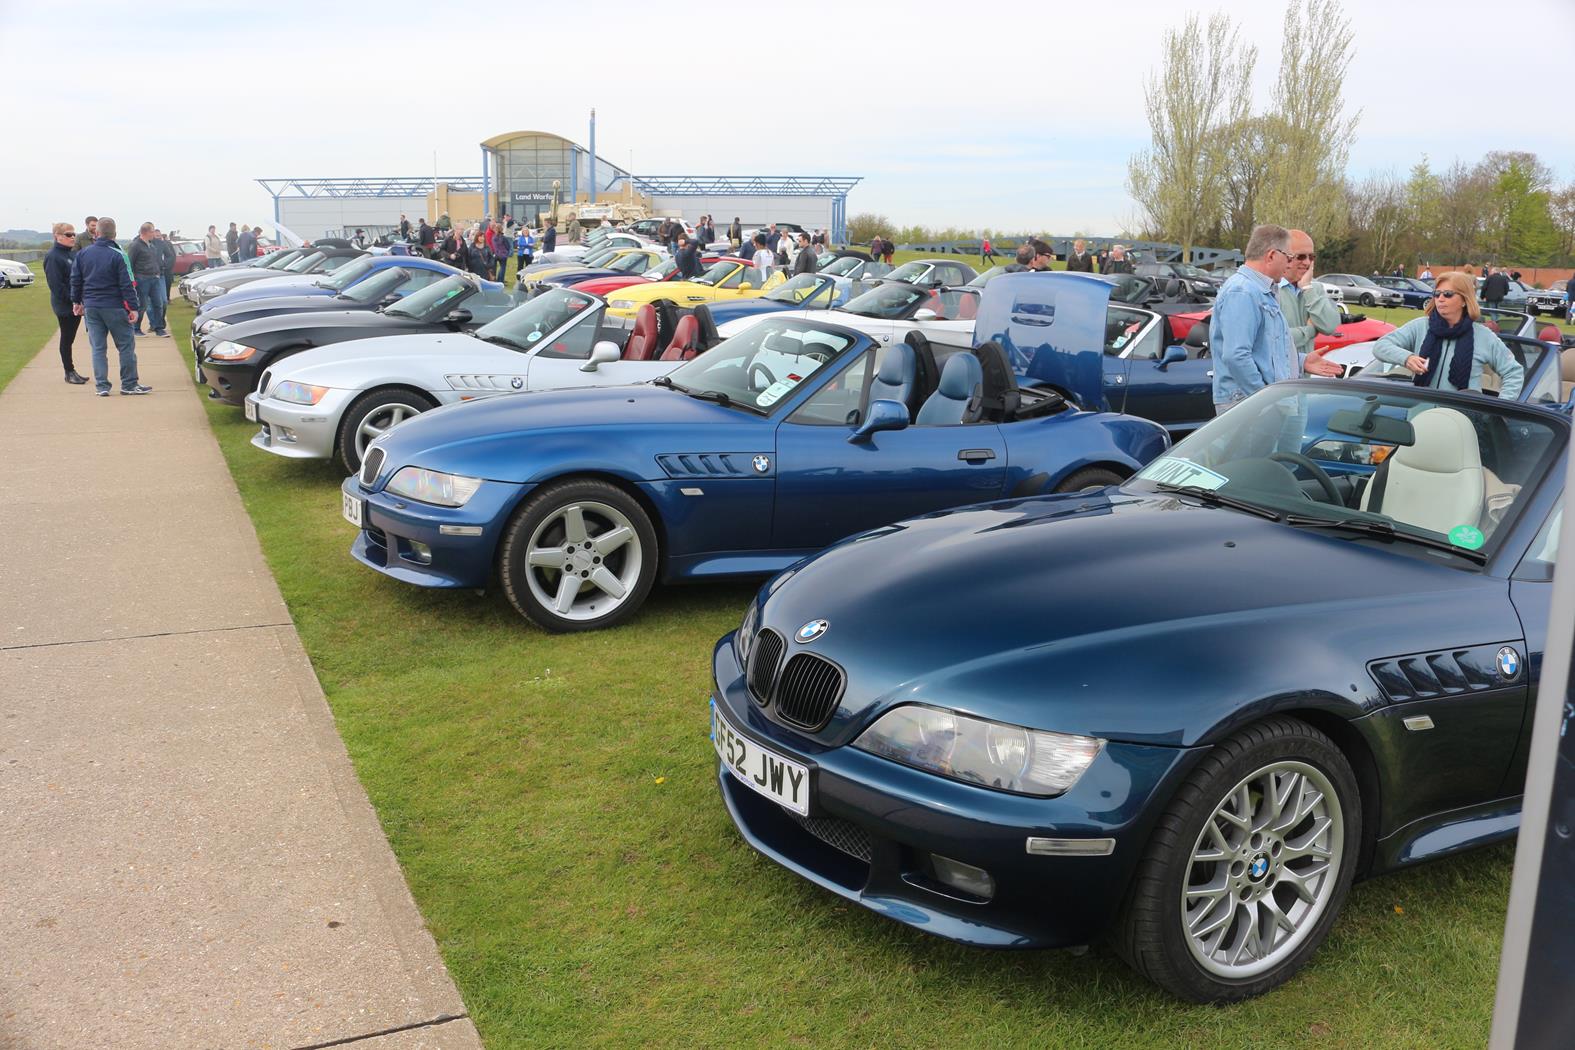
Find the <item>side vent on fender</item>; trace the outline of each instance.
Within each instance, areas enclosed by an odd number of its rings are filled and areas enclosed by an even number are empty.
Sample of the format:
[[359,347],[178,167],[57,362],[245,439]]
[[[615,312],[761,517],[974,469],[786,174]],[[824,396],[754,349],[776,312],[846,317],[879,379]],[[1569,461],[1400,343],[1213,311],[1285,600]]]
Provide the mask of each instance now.
[[1494,643],[1485,645],[1376,660],[1368,664],[1369,673],[1391,703],[1398,703],[1478,692],[1521,684],[1525,676],[1508,679],[1502,677],[1497,668],[1496,655],[1503,644],[1510,644],[1519,651],[1519,646],[1512,643]]
[[751,453],[673,453],[656,455],[657,463],[668,476],[676,479],[742,477],[750,476],[755,473],[751,465]]

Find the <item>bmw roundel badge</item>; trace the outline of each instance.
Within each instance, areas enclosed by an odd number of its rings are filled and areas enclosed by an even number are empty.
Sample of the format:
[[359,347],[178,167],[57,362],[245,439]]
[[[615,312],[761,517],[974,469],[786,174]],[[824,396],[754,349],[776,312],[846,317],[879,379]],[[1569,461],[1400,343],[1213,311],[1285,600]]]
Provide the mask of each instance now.
[[760,474],[764,474],[768,472],[770,468],[771,462],[769,457],[765,455],[755,455],[752,460],[753,469]]
[[1497,664],[1499,672],[1504,679],[1513,680],[1518,676],[1520,669],[1520,661],[1518,653],[1513,647],[1505,646],[1497,652]]
[[829,627],[829,622],[823,618],[805,623],[797,631],[795,637],[799,643],[806,644],[815,640],[824,635]]
[[516,390],[523,389],[524,381],[523,377],[516,376],[516,377],[511,378],[510,383],[511,387]]

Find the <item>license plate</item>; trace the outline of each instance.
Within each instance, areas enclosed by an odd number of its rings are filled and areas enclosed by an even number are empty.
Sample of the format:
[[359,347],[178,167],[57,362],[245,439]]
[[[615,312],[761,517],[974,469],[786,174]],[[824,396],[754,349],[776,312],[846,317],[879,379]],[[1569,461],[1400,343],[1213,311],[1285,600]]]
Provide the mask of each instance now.
[[258,412],[256,402],[249,398],[244,401],[244,411],[245,419],[250,422],[258,422]]
[[736,779],[747,787],[804,816],[808,816],[809,772],[807,767],[776,754],[742,735],[732,727],[713,700],[712,705],[712,737],[714,746],[723,764]]
[[342,493],[342,511],[344,519],[358,528],[363,527],[364,511],[364,501],[347,493]]

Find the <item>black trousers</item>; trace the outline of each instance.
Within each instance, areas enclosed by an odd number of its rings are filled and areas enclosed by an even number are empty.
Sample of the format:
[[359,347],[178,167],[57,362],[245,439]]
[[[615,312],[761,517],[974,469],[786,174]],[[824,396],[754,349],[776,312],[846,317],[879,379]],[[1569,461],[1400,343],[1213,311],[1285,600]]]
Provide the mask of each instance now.
[[59,327],[59,352],[64,371],[69,374],[74,371],[73,348],[74,339],[81,324],[82,318],[74,314],[69,313],[64,315],[57,314],[57,320]]

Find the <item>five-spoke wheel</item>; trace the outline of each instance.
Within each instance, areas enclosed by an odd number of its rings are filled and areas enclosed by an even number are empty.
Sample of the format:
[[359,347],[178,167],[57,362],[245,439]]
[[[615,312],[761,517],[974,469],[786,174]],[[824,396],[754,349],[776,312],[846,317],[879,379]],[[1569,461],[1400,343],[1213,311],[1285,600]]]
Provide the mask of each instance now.
[[359,470],[367,446],[388,430],[412,417],[435,407],[434,402],[423,394],[402,388],[385,388],[368,392],[349,406],[341,420],[336,445],[337,458],[347,474],[352,474]]

